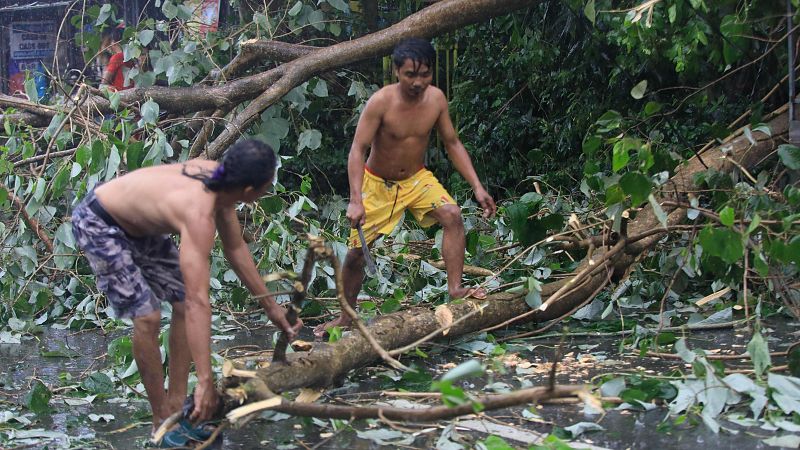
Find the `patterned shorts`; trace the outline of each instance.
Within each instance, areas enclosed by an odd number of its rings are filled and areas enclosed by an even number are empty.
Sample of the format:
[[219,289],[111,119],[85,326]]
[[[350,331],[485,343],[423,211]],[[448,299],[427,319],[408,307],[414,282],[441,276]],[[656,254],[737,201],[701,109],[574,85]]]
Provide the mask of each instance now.
[[182,302],[186,293],[180,268],[178,249],[169,235],[149,236],[138,238],[128,235],[103,208],[92,190],[72,212],[72,229],[77,242],[84,253],[95,275],[98,288],[105,293],[118,318],[134,318],[144,316],[160,309],[160,301],[165,300],[172,302]]

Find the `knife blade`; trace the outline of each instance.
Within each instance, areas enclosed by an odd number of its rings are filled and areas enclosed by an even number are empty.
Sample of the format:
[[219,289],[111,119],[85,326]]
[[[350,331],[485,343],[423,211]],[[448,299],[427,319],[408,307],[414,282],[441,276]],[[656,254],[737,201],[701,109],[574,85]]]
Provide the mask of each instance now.
[[367,270],[370,275],[375,275],[376,271],[376,267],[375,263],[370,254],[363,232],[363,230],[360,224],[357,225],[357,230],[359,237],[363,254],[365,259]]

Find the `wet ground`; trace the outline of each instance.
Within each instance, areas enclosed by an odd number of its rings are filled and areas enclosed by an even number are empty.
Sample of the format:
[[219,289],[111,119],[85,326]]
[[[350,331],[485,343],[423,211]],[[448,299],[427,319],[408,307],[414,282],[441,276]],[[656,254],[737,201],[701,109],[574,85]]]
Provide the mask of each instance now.
[[[290,449],[319,448],[435,448],[443,432],[468,447],[489,435],[479,429],[503,436],[508,443],[518,448],[527,448],[529,443],[561,428],[580,422],[596,422],[606,430],[584,434],[573,442],[601,448],[622,449],[695,449],[700,447],[719,449],[770,448],[760,441],[773,433],[756,428],[744,429],[726,421],[725,426],[739,431],[737,435],[726,432],[714,434],[700,423],[672,425],[664,405],[647,412],[607,409],[603,415],[584,415],[582,403],[538,405],[532,408],[517,407],[436,424],[398,424],[404,435],[376,421],[356,421],[349,426],[329,420],[294,418],[279,414],[250,422],[243,430],[226,430],[222,443],[214,448],[237,449],[264,448]],[[62,396],[89,374],[105,367],[108,344],[126,331],[117,331],[106,334],[99,330],[75,332],[47,328],[44,333],[20,344],[0,345],[0,409],[25,415],[25,408],[20,407],[33,379],[38,379],[55,392],[49,403],[53,413],[24,416],[33,422],[22,429],[42,429],[81,439],[71,447],[120,448],[142,448],[150,430],[147,403],[125,387],[126,397],[98,398],[86,405],[68,406]],[[548,381],[550,364],[561,344],[557,382],[564,384],[588,383],[598,375],[613,373],[642,373],[650,375],[664,375],[675,369],[687,370],[681,360],[642,356],[620,349],[620,337],[593,332],[576,332],[563,338],[555,336],[509,342],[501,356],[483,338],[438,344],[428,348],[429,358],[404,359],[424,367],[435,378],[456,364],[474,357],[490,363],[491,370],[485,378],[463,382],[464,387],[476,393],[543,385]],[[363,368],[343,386],[329,390],[323,396],[327,401],[362,405],[384,402],[397,406],[412,404],[440,404],[436,397],[404,396],[387,386],[386,367]],[[745,331],[730,329],[692,332],[688,337],[690,347],[732,353],[744,353],[749,336]],[[215,342],[214,349],[234,357],[253,351],[251,346],[271,342],[273,329],[233,332],[234,338]],[[775,319],[766,321],[771,351],[781,351],[799,339],[800,324]],[[389,430],[409,439],[390,445],[380,445],[381,432],[375,430]],[[65,348],[76,350],[77,356],[70,358],[42,356],[42,352]],[[725,361],[726,370],[751,368],[746,360],[741,362]],[[11,447],[30,445],[32,441],[19,439]],[[444,428],[455,423],[456,438]],[[0,432],[8,432],[7,424],[0,422]],[[772,364],[785,364],[781,359]]]

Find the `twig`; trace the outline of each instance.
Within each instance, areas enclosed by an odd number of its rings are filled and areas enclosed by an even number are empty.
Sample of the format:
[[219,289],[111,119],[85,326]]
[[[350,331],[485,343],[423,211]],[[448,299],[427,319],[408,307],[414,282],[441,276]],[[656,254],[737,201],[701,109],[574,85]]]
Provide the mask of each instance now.
[[[380,419],[382,414],[386,419],[402,422],[431,422],[474,413],[473,403],[468,403],[454,407],[440,406],[421,409],[398,408],[392,407],[367,407],[345,406],[310,403],[297,403],[282,399],[281,404],[267,409],[269,409],[297,416],[341,419],[345,420],[358,419]],[[586,391],[584,386],[571,386],[557,386],[553,389],[546,387],[538,387],[520,390],[505,394],[478,397],[476,401],[484,406],[484,411],[506,408],[513,406],[538,402],[547,399],[565,397],[574,397],[580,392]]]
[[[747,359],[751,358],[751,354],[747,353],[733,355],[723,354],[705,354],[704,357],[710,360],[732,360]],[[644,355],[654,357],[669,359],[683,359],[680,355],[672,353],[654,352],[649,351]],[[787,351],[781,352],[770,352],[770,357],[783,357],[787,356]]]
[[207,448],[214,443],[221,432],[228,426],[228,422],[224,421],[217,426],[207,440],[193,448],[196,450],[203,450]]

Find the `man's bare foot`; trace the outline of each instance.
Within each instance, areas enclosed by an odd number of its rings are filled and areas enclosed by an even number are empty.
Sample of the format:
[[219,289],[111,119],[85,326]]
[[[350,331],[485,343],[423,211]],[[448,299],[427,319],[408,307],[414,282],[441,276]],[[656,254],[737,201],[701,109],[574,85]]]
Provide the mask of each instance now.
[[334,320],[321,324],[314,328],[313,333],[316,339],[320,340],[324,339],[328,329],[335,327],[349,327],[350,321],[343,318],[344,317],[340,317]]
[[482,300],[487,298],[487,292],[483,287],[472,288],[460,287],[449,292],[451,299],[472,298]]

